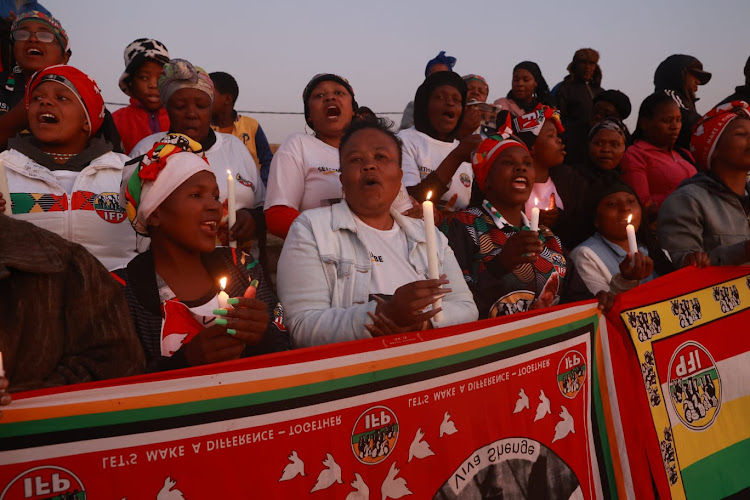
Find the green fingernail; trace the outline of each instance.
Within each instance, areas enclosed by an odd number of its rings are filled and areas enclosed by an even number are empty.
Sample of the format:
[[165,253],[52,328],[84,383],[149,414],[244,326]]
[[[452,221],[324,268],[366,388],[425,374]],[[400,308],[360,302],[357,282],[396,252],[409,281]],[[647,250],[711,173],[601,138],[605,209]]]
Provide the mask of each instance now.
[[231,335],[235,335],[237,333],[235,329],[227,329],[227,334]]
[[259,284],[259,280],[255,279],[254,279],[250,282],[250,286],[256,288],[256,290]]
[[215,309],[211,312],[215,315],[219,315],[221,316],[226,315],[228,311],[225,309]]
[[218,318],[215,320],[215,324],[222,326],[228,325],[227,324],[227,319],[223,318]]
[[229,298],[227,301],[228,304],[232,305],[236,305],[239,303],[239,299],[237,298]]

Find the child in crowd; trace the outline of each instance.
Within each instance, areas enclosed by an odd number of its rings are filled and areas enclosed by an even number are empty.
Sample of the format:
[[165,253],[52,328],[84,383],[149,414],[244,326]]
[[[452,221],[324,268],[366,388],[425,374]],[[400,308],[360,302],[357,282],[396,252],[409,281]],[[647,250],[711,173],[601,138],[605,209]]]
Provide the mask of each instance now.
[[215,93],[212,111],[212,127],[214,131],[230,134],[240,139],[245,145],[252,156],[259,170],[263,184],[267,184],[268,174],[273,156],[267,139],[258,121],[250,117],[239,115],[234,109],[239,93],[239,88],[237,82],[230,74],[223,72],[214,72],[209,75],[214,85]]
[[101,130],[104,114],[104,103],[98,87],[90,77],[72,66],[58,65],[48,67],[36,73],[27,86],[25,105],[28,109],[28,121],[32,136],[19,136],[9,141],[10,149],[0,154],[0,158],[5,164],[12,204],[6,206],[6,213],[20,219],[26,220],[82,245],[101,261],[107,269],[113,269],[129,261],[136,254],[136,239],[127,226],[125,212],[118,206],[117,199],[124,164],[128,157],[112,151],[112,145],[102,137]]
[[157,84],[159,78],[163,71],[163,65],[170,60],[167,48],[160,42],[154,39],[140,38],[128,45],[124,51],[125,69],[120,78],[118,83],[121,90],[130,97],[130,105],[115,111],[112,115],[122,140],[127,155],[139,141],[148,135],[169,130],[169,118],[160,98]]
[[428,76],[416,93],[414,101],[414,127],[401,131],[397,134],[403,143],[403,182],[410,195],[420,202],[425,200],[428,193],[432,192],[432,199],[439,205],[449,204],[460,210],[468,206],[472,194],[473,173],[469,162],[471,153],[481,141],[481,136],[477,134],[466,136],[459,141],[456,137],[461,125],[467,98],[467,86],[460,76],[450,71],[441,71]]
[[750,262],[750,195],[750,185],[747,181],[747,176],[750,172],[750,110],[747,102],[735,101],[718,106],[710,111],[696,124],[691,146],[700,167],[704,170],[684,183],[666,199],[658,215],[658,232],[660,241],[677,266],[685,265],[686,256],[697,251],[707,252],[714,265],[743,265]]
[[682,126],[680,109],[672,97],[663,90],[648,96],[641,105],[636,129],[633,135],[634,143],[624,153],[621,164],[623,171],[623,180],[633,187],[648,214],[648,223],[652,222],[664,200],[679,186],[682,181],[691,177],[697,172],[693,164],[693,159],[689,152],[675,146]]
[[[24,131],[29,125],[26,106],[22,103],[26,86],[34,73],[50,66],[67,64],[71,54],[68,36],[57,19],[39,11],[29,11],[17,17],[12,26],[13,50],[16,65],[10,72],[0,75],[0,146],[5,147],[9,139]],[[110,143],[115,152],[122,152],[121,140],[109,111],[104,108],[100,129],[102,137]],[[4,87],[1,86],[1,81],[5,83]]]
[[[260,264],[250,256],[228,247],[214,247],[222,213],[216,178],[206,158],[192,151],[199,145],[185,136],[170,134],[157,144],[124,174],[119,203],[125,205],[134,230],[151,238],[150,248],[113,273],[124,288],[136,329],[144,350],[149,371],[159,371],[211,363],[287,349],[288,343],[276,297],[264,279]],[[228,281],[221,286],[227,295],[229,307],[220,302],[220,280],[224,276]],[[247,289],[252,286],[257,288],[255,298],[248,298]]]

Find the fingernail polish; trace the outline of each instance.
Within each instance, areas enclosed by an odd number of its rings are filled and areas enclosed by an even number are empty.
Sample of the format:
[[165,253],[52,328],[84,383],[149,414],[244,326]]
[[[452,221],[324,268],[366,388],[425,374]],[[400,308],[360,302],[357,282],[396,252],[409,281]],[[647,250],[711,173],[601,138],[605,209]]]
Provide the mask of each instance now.
[[227,301],[228,304],[232,305],[236,305],[239,303],[239,299],[237,298],[229,298]]
[[227,319],[223,318],[218,318],[215,320],[215,324],[222,326],[228,325],[227,324]]
[[211,312],[215,315],[217,315],[221,316],[226,315],[228,311],[225,309],[215,309]]
[[227,334],[231,335],[235,335],[237,333],[235,329],[227,329]]

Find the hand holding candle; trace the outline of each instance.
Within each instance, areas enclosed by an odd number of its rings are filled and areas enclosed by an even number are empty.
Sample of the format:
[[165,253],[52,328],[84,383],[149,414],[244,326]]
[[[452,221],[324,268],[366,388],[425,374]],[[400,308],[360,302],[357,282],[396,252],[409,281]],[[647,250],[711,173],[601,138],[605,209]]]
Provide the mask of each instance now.
[[[428,264],[428,279],[439,279],[439,269],[437,251],[437,238],[434,220],[433,204],[430,200],[432,192],[430,191],[427,195],[426,199],[423,203],[423,215],[426,237],[426,245]],[[442,321],[442,312],[438,312],[433,318],[436,323]],[[433,304],[434,309],[441,307],[441,299],[437,299]]]
[[535,198],[534,205],[531,211],[530,228],[531,231],[539,231],[539,223],[540,211],[538,207],[538,198]]
[[[227,191],[228,195],[227,199],[228,201],[227,205],[228,215],[228,224],[227,228],[229,233],[236,222],[236,210],[235,187],[234,177],[233,176],[231,170],[227,170],[228,175],[227,178]],[[229,240],[229,247],[233,248],[237,248],[237,242],[234,240]]]
[[633,255],[638,252],[638,248],[637,243],[635,229],[631,223],[633,215],[631,214],[628,216],[626,229],[628,242],[629,254]]

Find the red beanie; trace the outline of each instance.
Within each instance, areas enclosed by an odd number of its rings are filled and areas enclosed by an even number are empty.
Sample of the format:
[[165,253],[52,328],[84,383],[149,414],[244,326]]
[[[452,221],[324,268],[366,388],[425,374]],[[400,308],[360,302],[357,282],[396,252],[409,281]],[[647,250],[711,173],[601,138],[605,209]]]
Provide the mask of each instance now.
[[495,135],[484,139],[480,144],[476,152],[472,157],[472,165],[475,177],[475,181],[482,192],[484,192],[486,179],[493,163],[500,153],[509,148],[514,147],[520,147],[529,152],[525,144],[513,139],[507,139],[502,136]]
[[709,171],[711,167],[711,158],[720,137],[727,126],[735,119],[741,116],[750,117],[750,112],[748,103],[743,101],[733,101],[733,102],[722,104],[717,106],[704,115],[694,126],[690,144],[690,150],[699,164]]
[[50,81],[64,85],[75,94],[83,108],[90,127],[89,136],[95,134],[102,125],[105,114],[105,105],[99,87],[93,79],[75,67],[67,65],[54,65],[39,71],[34,74],[27,85],[25,96],[26,109],[30,107],[31,95],[35,88],[42,83]]

